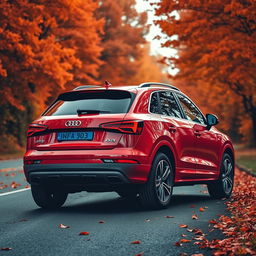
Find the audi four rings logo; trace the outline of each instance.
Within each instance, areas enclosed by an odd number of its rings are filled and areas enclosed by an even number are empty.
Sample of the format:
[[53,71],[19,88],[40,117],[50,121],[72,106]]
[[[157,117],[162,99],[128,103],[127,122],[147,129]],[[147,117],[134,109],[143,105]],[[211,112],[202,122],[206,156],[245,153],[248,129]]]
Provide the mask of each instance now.
[[76,126],[76,127],[81,125],[81,121],[77,120],[70,120],[66,122],[65,125],[65,126],[69,127],[72,126]]

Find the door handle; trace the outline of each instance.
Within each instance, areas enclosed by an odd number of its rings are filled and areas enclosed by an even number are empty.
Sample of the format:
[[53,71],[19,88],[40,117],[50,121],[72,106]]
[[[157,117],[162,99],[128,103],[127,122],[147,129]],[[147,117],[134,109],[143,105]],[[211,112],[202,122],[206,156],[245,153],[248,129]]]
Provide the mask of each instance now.
[[173,133],[175,133],[177,129],[176,126],[172,125],[169,127],[169,131]]
[[194,131],[195,136],[200,137],[201,136],[201,132],[197,130]]

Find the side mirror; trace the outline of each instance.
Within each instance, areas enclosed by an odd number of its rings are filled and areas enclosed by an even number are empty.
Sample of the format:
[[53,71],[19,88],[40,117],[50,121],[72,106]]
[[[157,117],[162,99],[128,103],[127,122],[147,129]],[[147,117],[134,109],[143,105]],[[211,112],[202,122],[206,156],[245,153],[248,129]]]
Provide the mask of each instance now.
[[216,115],[210,114],[206,114],[207,126],[208,130],[209,129],[213,126],[218,124],[219,122],[219,121]]

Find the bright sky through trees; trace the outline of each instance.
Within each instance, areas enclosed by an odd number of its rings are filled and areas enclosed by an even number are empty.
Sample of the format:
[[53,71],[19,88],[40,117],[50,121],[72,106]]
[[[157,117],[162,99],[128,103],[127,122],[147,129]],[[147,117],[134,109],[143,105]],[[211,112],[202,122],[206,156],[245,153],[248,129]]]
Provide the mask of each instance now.
[[[156,19],[155,13],[153,5],[152,7],[149,2],[144,0],[136,0],[137,4],[136,3],[136,8],[138,12],[147,12],[148,18],[148,22],[146,22],[150,25],[150,29],[148,35],[146,36],[146,40],[150,42],[151,47],[151,51],[150,51],[152,55],[159,55],[169,57],[176,56],[177,52],[175,49],[168,47],[161,47],[161,44],[165,42],[164,38],[165,39],[166,35],[163,35],[159,26],[154,24],[153,20],[157,20]],[[178,69],[173,69],[169,66],[168,71],[171,75],[175,75],[178,71]],[[158,40],[154,37],[161,35],[162,39]]]

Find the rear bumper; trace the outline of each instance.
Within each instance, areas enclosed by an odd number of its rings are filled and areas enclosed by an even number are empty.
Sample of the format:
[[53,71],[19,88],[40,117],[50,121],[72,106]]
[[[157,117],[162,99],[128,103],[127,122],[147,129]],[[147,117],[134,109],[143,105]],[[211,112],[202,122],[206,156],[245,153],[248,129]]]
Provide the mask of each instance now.
[[131,164],[109,163],[94,164],[76,163],[70,164],[32,164],[24,165],[24,170],[26,178],[29,183],[56,183],[65,185],[98,184],[127,184],[146,183],[148,175],[150,166],[142,164]]

